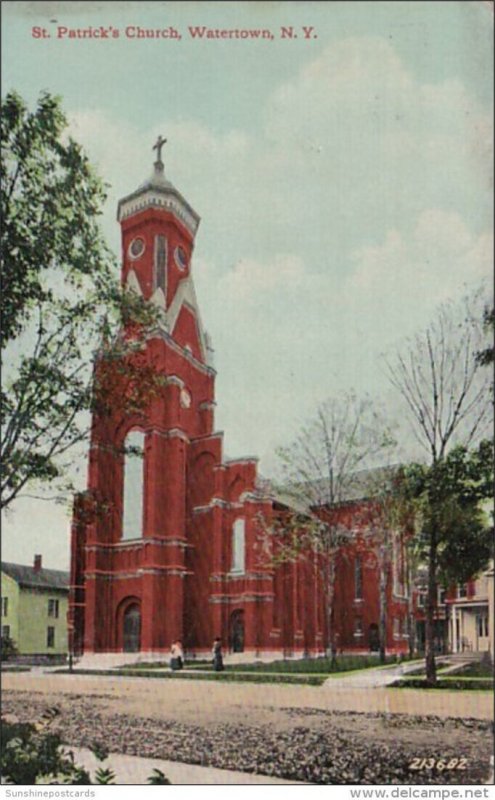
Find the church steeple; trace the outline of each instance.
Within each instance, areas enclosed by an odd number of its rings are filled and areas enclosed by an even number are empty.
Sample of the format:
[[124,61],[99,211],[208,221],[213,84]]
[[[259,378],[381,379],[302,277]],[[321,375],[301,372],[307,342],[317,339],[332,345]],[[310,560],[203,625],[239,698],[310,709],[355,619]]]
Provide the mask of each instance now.
[[118,206],[118,221],[122,223],[126,219],[148,208],[162,209],[171,212],[187,230],[193,239],[200,224],[200,217],[170,181],[165,176],[164,166],[161,155],[161,150],[167,140],[160,135],[152,149],[157,151],[157,155],[153,165],[153,174],[133,192],[119,201]]
[[187,348],[198,361],[211,364],[211,348],[201,322],[191,274],[194,238],[201,219],[166,176],[162,156],[162,149],[167,141],[161,134],[152,148],[156,155],[151,176],[134,192],[120,200],[118,207],[118,217],[122,231],[122,282],[162,309],[164,327],[180,347]]

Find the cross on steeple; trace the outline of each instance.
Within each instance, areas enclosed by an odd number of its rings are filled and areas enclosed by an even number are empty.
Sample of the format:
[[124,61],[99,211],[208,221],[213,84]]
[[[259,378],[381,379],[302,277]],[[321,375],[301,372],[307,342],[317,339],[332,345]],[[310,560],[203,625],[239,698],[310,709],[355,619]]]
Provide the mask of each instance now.
[[167,143],[167,139],[162,137],[163,136],[159,135],[155,144],[152,149],[157,151],[157,156],[155,164],[156,163],[163,164],[161,157],[161,150],[164,144]]

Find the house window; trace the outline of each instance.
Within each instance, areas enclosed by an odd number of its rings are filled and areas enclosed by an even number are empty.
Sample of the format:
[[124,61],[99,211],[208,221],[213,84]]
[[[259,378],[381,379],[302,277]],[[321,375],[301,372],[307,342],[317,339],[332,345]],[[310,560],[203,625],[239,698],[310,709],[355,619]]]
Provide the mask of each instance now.
[[55,646],[55,629],[53,626],[49,626],[48,628],[47,626],[47,648],[54,648]]
[[2,638],[7,639],[5,638],[10,638],[10,626],[8,625],[4,625],[3,627],[2,625],[1,634]]
[[123,505],[122,539],[126,540],[139,538],[142,536],[143,520],[144,469],[144,433],[134,430],[127,435],[125,442],[124,484]]
[[231,572],[240,573],[244,573],[245,569],[245,522],[242,518],[235,521],[232,532],[232,551]]
[[363,636],[363,625],[362,618],[360,617],[355,617],[354,622],[354,635],[355,637],[359,637]]
[[48,601],[48,617],[59,618],[59,600],[50,598]]
[[477,632],[478,637],[488,637],[488,615],[484,614],[478,614],[476,618]]
[[467,596],[467,584],[463,583],[465,584],[459,584],[457,588],[457,598],[459,599],[468,597]]
[[439,588],[438,591],[438,605],[443,605],[445,602],[446,594],[446,590],[443,588]]
[[420,592],[418,596],[418,600],[417,602],[418,608],[425,608],[426,602],[426,593],[422,592]]
[[362,564],[361,557],[357,556],[355,559],[354,566],[355,592],[355,599],[363,599],[362,571]]
[[8,597],[2,597],[1,600],[1,614],[3,617],[8,615]]

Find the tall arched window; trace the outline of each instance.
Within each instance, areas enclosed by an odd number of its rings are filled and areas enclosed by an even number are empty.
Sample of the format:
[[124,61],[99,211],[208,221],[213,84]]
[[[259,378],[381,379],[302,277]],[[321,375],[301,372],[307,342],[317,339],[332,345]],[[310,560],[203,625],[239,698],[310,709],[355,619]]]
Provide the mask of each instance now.
[[144,474],[144,433],[133,429],[127,436],[125,442],[125,451],[123,505],[122,536],[124,540],[142,537],[143,518]]
[[162,289],[165,296],[166,294],[166,281],[167,275],[166,271],[167,263],[167,241],[165,237],[161,235],[155,236],[154,253],[154,287]]
[[234,524],[232,532],[232,551],[231,572],[240,573],[245,573],[245,523],[244,519],[237,519]]
[[363,599],[363,586],[362,563],[361,558],[358,554],[355,559],[354,566],[355,590],[355,599]]

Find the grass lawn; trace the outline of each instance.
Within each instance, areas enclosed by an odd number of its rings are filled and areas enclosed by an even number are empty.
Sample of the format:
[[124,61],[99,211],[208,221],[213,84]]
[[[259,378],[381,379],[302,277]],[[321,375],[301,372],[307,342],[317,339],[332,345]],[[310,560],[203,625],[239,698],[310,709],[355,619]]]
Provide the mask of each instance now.
[[390,688],[404,688],[423,689],[429,691],[443,690],[456,691],[481,691],[486,692],[493,691],[493,680],[490,678],[479,678],[475,677],[467,678],[448,675],[443,676],[439,675],[435,685],[431,686],[427,684],[425,677],[419,677],[403,678],[395,682]]
[[[167,671],[156,669],[150,670],[142,669],[132,669],[128,667],[119,669],[108,670],[74,669],[71,674],[107,675],[125,677],[162,679],[183,680],[210,680],[224,682],[274,683],[281,684],[296,684],[314,686],[320,686],[327,678],[328,674],[293,674],[224,672]],[[57,673],[70,674],[68,669],[57,670]]]
[[482,662],[475,662],[464,666],[457,671],[456,670],[455,676],[463,677],[482,678],[489,678],[493,680],[494,676],[494,671],[493,667],[490,663]]
[[[339,675],[346,672],[390,666],[396,663],[395,656],[387,656],[385,665],[381,665],[378,656],[339,655],[336,664],[332,664],[331,659],[325,657],[309,659],[281,660],[266,663],[261,661],[243,664],[225,664],[225,672],[232,673],[254,673],[296,675]],[[169,661],[164,662],[146,663],[127,665],[121,669],[130,670],[144,670],[163,669],[169,667]],[[213,671],[212,662],[203,660],[193,661],[186,661],[185,666],[189,670]]]

